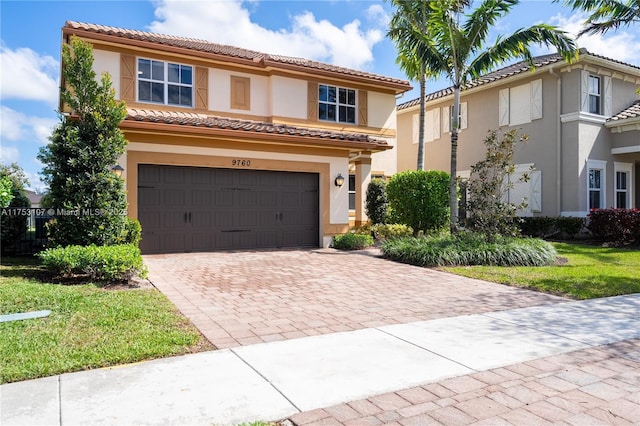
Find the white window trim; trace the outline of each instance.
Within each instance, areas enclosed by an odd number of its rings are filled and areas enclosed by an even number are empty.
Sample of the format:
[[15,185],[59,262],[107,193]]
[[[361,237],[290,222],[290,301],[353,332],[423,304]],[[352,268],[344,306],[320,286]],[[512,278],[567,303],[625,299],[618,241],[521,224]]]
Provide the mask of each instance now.
[[[194,83],[195,77],[195,66],[174,62],[158,60],[144,57],[138,57],[136,60],[136,98],[138,102],[159,105],[175,106],[185,108],[194,108],[195,87]],[[140,100],[140,81],[147,81],[153,83],[163,83],[163,102],[155,102],[151,100]],[[162,63],[164,67],[163,77],[164,77],[163,81],[144,78],[141,77],[141,72],[139,68],[140,64],[140,60],[145,60]],[[181,87],[187,87],[191,89],[191,105],[177,104],[170,104],[168,91],[169,85]],[[183,67],[187,67],[191,68],[191,84],[185,84],[181,82],[168,82],[169,75],[168,68],[169,64],[176,65]]]
[[607,162],[602,160],[587,160],[586,187],[586,212],[590,211],[589,200],[590,191],[589,184],[589,171],[593,169],[596,170],[601,170],[601,178],[600,193],[601,205],[600,209],[605,209],[607,197],[606,196],[607,178],[607,173],[606,169],[607,165]]
[[[318,86],[318,109],[320,104],[335,105],[336,107],[336,115],[335,120],[325,119],[319,118],[320,121],[327,122],[333,122],[337,123],[344,124],[356,125],[358,121],[358,90],[351,88],[321,83]],[[331,87],[336,89],[336,103],[325,101],[320,100],[320,87],[323,86],[330,88]],[[354,105],[346,104],[341,104],[339,101],[339,93],[340,89],[354,92]],[[339,110],[341,106],[353,108],[354,112],[354,122],[346,121],[340,121],[340,114]],[[319,110],[318,112],[318,118],[319,116]]]
[[618,209],[617,202],[617,195],[618,191],[617,184],[617,172],[626,172],[628,181],[627,182],[627,187],[626,191],[627,197],[627,208],[633,207],[633,178],[632,174],[633,172],[633,168],[631,163],[614,162],[614,202],[614,207]]

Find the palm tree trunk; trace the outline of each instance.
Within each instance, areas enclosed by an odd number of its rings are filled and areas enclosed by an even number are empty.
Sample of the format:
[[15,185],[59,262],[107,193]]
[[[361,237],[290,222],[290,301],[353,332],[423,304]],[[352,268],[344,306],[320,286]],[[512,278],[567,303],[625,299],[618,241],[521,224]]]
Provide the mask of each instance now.
[[451,125],[451,162],[450,171],[449,194],[450,220],[450,229],[451,233],[455,233],[457,228],[458,222],[457,170],[457,158],[458,136],[460,125],[460,86],[456,85],[454,88],[454,101]]
[[419,132],[417,164],[417,170],[419,171],[424,170],[424,136],[425,114],[425,106],[426,102],[425,98],[426,92],[426,79],[424,71],[424,65],[421,66],[420,85],[420,97],[419,120]]

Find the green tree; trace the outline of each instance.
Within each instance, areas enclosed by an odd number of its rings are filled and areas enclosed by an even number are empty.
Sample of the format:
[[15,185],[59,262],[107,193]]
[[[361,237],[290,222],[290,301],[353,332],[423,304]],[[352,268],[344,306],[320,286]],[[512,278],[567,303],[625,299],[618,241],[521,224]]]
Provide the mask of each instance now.
[[386,223],[388,206],[388,199],[386,193],[386,181],[382,179],[372,179],[367,188],[366,194],[365,211],[372,224],[382,224]]
[[611,30],[616,30],[624,26],[628,26],[634,23],[640,23],[640,0],[565,0],[565,4],[573,8],[573,10],[582,10],[591,14],[585,22],[584,27],[578,34],[578,37],[585,34],[603,34]]
[[77,214],[57,215],[49,230],[50,243],[57,246],[76,245],[107,245],[121,243],[126,225],[126,201],[123,180],[110,171],[124,151],[127,142],[118,126],[127,114],[124,102],[116,101],[109,74],[104,73],[99,82],[93,69],[93,54],[91,45],[74,37],[69,45],[64,45],[62,55],[63,86],[61,92],[61,100],[72,110],[70,115],[60,114],[60,122],[54,130],[48,145],[42,148],[38,157],[45,165],[42,172],[45,182],[49,184],[49,202],[52,207]]
[[7,207],[13,199],[13,193],[12,195],[13,186],[12,182],[9,177],[4,176],[0,176],[0,207]]
[[568,62],[574,59],[578,53],[575,43],[566,33],[546,24],[539,24],[518,30],[509,36],[498,36],[493,44],[488,43],[489,32],[499,20],[507,15],[520,0],[484,0],[468,14],[463,13],[468,7],[456,7],[458,0],[434,0],[429,3],[431,10],[428,15],[427,37],[422,38],[415,48],[419,59],[427,70],[439,71],[447,63],[445,74],[453,86],[454,100],[451,127],[451,160],[449,190],[449,201],[450,213],[449,224],[452,232],[456,231],[458,222],[457,183],[456,179],[458,138],[460,126],[460,95],[466,83],[492,70],[506,61],[519,58],[526,60],[533,66],[533,56],[530,50],[530,45],[539,44],[555,47]]
[[387,184],[387,195],[393,219],[398,223],[410,226],[414,232],[436,230],[446,225],[448,216],[448,187],[449,175],[444,171],[406,171],[394,175]]
[[3,212],[0,223],[0,234],[2,250],[2,254],[14,254],[19,248],[19,244],[22,239],[26,237],[28,222],[28,216],[20,209],[24,208],[28,208],[32,205],[25,192],[25,188],[29,183],[22,168],[16,162],[9,165],[0,165],[0,182],[2,182],[5,190],[8,192],[7,196],[3,196],[3,203],[8,199],[8,203],[1,206],[9,208]]
[[519,134],[517,130],[510,130],[501,135],[493,129],[488,134],[484,141],[486,148],[486,154],[484,159],[471,166],[471,174],[466,186],[468,192],[467,209],[469,216],[466,221],[468,229],[483,235],[490,241],[499,236],[520,236],[520,230],[517,218],[517,213],[528,206],[527,200],[521,200],[517,203],[509,201],[507,195],[510,189],[514,188],[517,183],[527,182],[530,178],[528,171],[519,176],[515,176],[515,166],[512,162],[517,142],[527,143],[528,139],[526,135]]
[[[434,60],[430,61],[431,67],[427,68],[426,64],[419,59],[416,47],[421,44],[426,48],[430,46],[427,39],[428,16],[431,11],[430,4],[431,0],[417,0],[413,1],[401,0],[388,0],[396,8],[390,22],[390,27],[387,35],[394,43],[398,52],[396,62],[405,73],[410,80],[419,80],[419,116],[418,147],[417,170],[424,170],[424,160],[425,156],[424,145],[424,139],[426,92],[426,83],[427,77],[436,77],[446,70],[446,63],[442,63],[439,69],[434,68]],[[459,8],[469,4],[469,0],[461,0],[451,3]],[[422,55],[429,53],[427,50],[423,50]]]

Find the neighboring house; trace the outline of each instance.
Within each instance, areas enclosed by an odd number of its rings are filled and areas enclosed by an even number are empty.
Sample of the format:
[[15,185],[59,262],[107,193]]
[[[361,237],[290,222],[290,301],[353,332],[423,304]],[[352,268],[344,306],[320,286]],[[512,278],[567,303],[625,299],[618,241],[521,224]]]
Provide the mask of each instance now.
[[[390,176],[396,172],[396,96],[410,89],[407,81],[297,58],[273,55],[193,39],[68,21],[63,28],[63,43],[69,43],[70,36],[75,35],[93,45],[96,73],[109,72],[117,98],[126,102],[128,114],[120,127],[129,143],[125,154],[119,161],[126,183],[129,216],[140,220],[143,230],[142,251],[148,253],[311,246],[328,246],[333,235],[345,233],[350,225],[349,202],[351,197],[353,224],[366,221],[363,196],[372,174]],[[338,186],[337,177],[344,177],[344,184]],[[349,182],[356,192],[350,197]]]
[[[489,129],[519,129],[530,138],[529,142],[518,146],[515,157],[518,174],[534,167],[529,182],[516,185],[508,194],[510,200],[517,203],[524,197],[529,205],[523,216],[586,216],[591,208],[630,208],[640,206],[640,96],[636,91],[640,83],[640,66],[620,62],[581,50],[579,60],[568,65],[558,54],[535,57],[535,69],[522,62],[502,68],[468,84],[462,92],[457,175],[463,178],[469,177],[471,166],[485,157],[483,141]],[[427,95],[425,127],[425,169],[450,170],[450,113],[453,102],[453,89],[448,88]],[[417,155],[419,99],[398,105],[398,171],[415,169]]]

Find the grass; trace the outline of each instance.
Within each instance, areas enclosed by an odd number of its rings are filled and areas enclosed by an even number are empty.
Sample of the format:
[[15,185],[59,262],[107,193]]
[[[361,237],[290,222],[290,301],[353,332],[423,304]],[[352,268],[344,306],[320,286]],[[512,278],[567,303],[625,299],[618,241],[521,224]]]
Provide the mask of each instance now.
[[155,288],[139,289],[110,289],[92,284],[60,285],[49,282],[35,258],[4,258],[0,270],[0,314],[45,310],[52,310],[51,316],[44,318],[0,323],[0,357],[2,364],[0,371],[0,383],[5,383],[53,375],[68,372],[109,366],[199,351],[213,348],[190,322]]
[[561,261],[551,266],[523,267],[470,266],[458,267],[442,267],[441,270],[468,277],[532,289],[579,299],[586,299],[613,296],[625,294],[640,293],[640,250],[622,249],[570,243],[553,243]]

